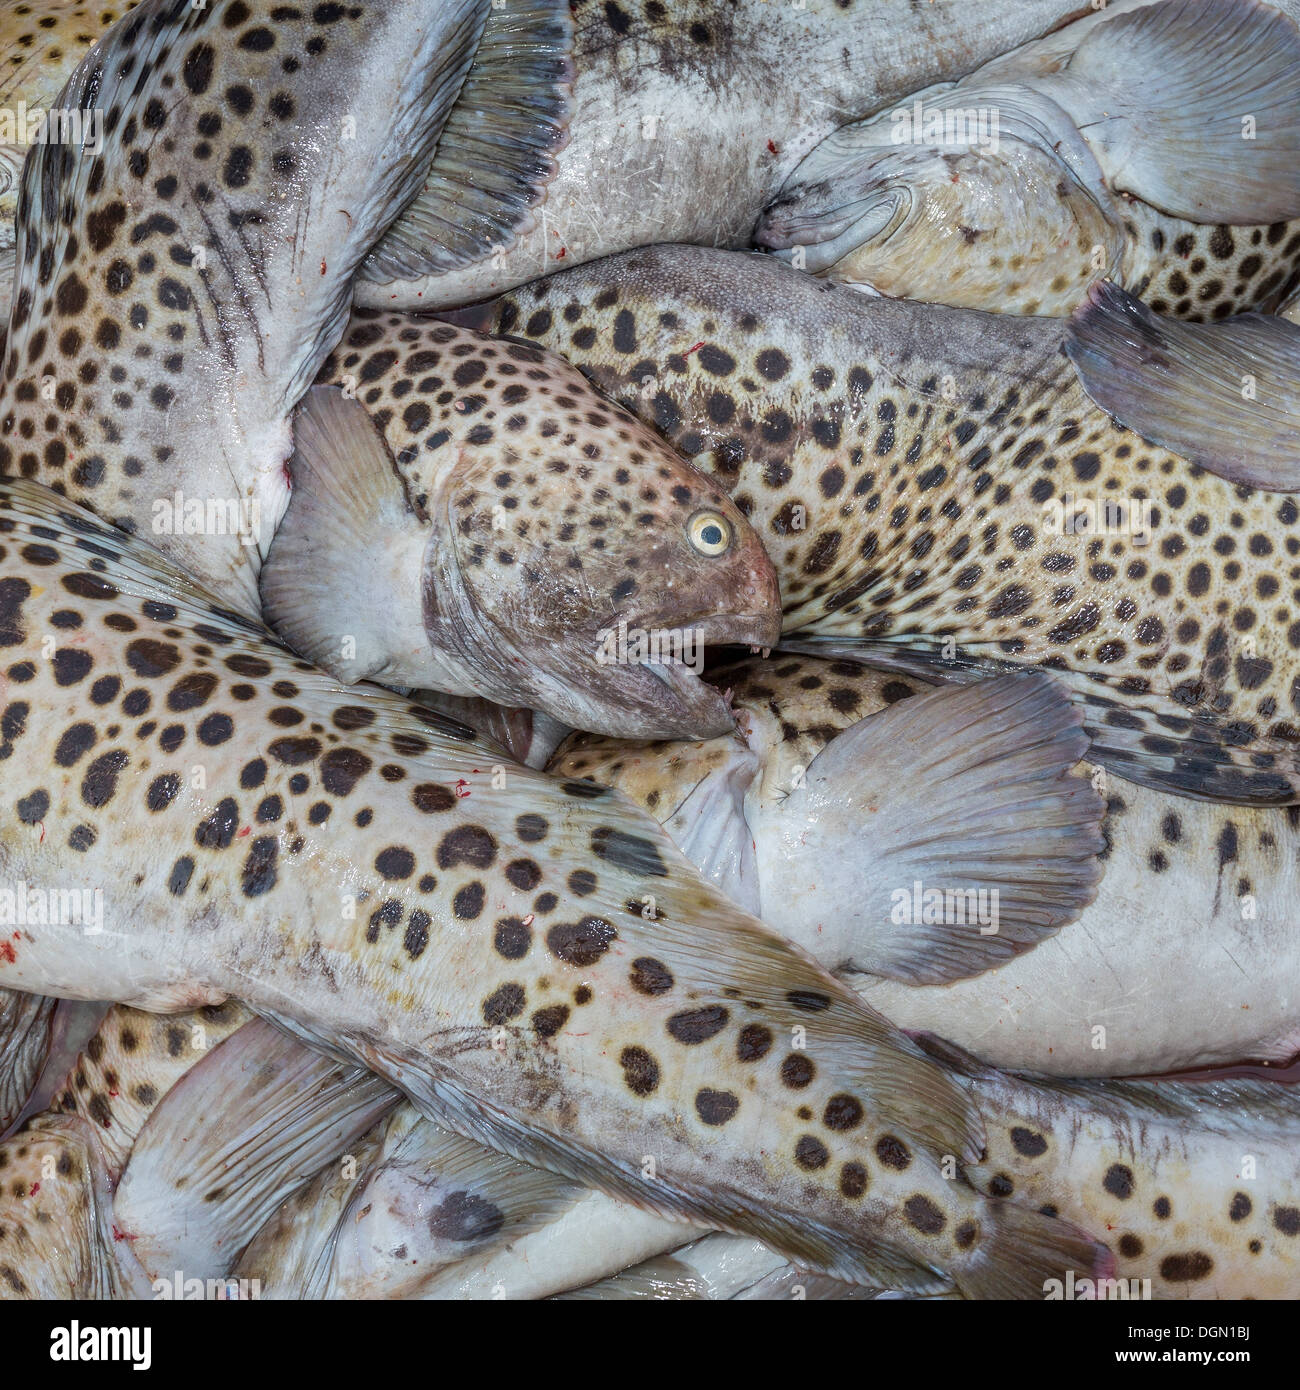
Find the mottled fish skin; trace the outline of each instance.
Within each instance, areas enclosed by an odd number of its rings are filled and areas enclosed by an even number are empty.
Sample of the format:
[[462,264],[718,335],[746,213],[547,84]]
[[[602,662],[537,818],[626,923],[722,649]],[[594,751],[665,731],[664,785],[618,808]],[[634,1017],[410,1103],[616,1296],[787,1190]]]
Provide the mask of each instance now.
[[171,1019],[119,1007],[111,1009],[67,1076],[65,1085],[50,1109],[25,1122],[19,1131],[0,1145],[0,1298],[111,1298],[148,1296],[149,1283],[131,1252],[130,1234],[114,1223],[111,1195],[143,1124],[167,1090],[214,1046],[251,1016],[232,1002]]
[[[1199,323],[1257,309],[1270,313],[1294,289],[1300,272],[1300,220],[1247,225],[1213,225],[1168,215],[1132,193],[1114,191],[1088,151],[1087,134],[1056,102],[1038,103],[1029,82],[1056,74],[1097,27],[1152,0],[1111,0],[1104,9],[993,60],[953,85],[916,93],[894,109],[914,110],[914,102],[970,111],[998,109],[1001,123],[996,148],[904,145],[891,141],[893,111],[860,125],[860,132],[838,131],[802,162],[757,222],[754,243],[790,258],[793,246],[803,246],[804,268],[831,282],[867,286],[883,294],[1005,314],[1061,316],[1074,311],[1094,281],[1104,275],[1148,302],[1159,313]],[[1013,124],[1019,102],[1032,114],[1038,139],[1027,139]],[[1295,0],[1274,5],[1293,20],[1300,17]]]
[[[1064,324],[877,299],[822,285],[769,258],[680,246],[644,249],[557,274],[455,318],[479,328],[529,338],[564,354],[604,391],[658,428],[699,467],[722,482],[767,545],[781,579],[787,636],[875,640],[931,662],[951,638],[959,665],[1045,664],[1086,702],[1098,756],[1129,777],[1149,778],[1182,794],[1237,801],[1293,802],[1299,794],[1292,688],[1300,672],[1300,615],[1277,577],[1280,555],[1300,549],[1300,512],[1291,498],[1233,485],[1145,442],[1091,403],[1062,352]],[[1131,535],[1053,534],[1045,504],[1064,495],[1076,499],[1147,496],[1153,504],[1150,544],[1138,546]],[[1134,747],[1124,742],[1136,718],[1152,736]]]
[[[103,109],[103,149],[59,143],[37,146],[24,168],[18,265],[0,410],[0,472],[38,478],[129,530],[148,535],[247,612],[256,613],[255,573],[288,499],[289,414],[345,326],[355,265],[418,187],[419,172],[464,76],[486,14],[488,0],[368,0],[353,5],[277,6],[270,0],[218,0],[196,9],[172,0],[147,0],[110,30],[73,74],[60,101],[70,108]],[[174,511],[177,492],[203,513],[199,533]],[[376,104],[367,94],[384,82],[391,99]]]
[[[124,539],[35,485],[15,480],[0,488],[0,580],[9,695],[27,708],[8,763],[0,842],[10,879],[104,886],[104,932],[29,924],[11,962],[0,963],[0,985],[74,997],[107,996],[162,1012],[235,998],[397,1081],[427,1113],[470,1137],[673,1215],[752,1233],[819,1269],[860,1278],[884,1266],[900,1284],[942,1286],[941,1268],[968,1293],[1036,1290],[1047,1268],[1093,1260],[1096,1247],[1071,1229],[1003,1209],[995,1226],[962,1186],[941,1176],[941,1157],[979,1152],[979,1124],[961,1090],[825,972],[704,884],[650,819],[607,789],[486,762],[471,733],[387,693],[338,687],[211,600],[141,542]],[[77,619],[50,660],[40,654],[55,610]]]
[[117,19],[134,7],[136,0],[41,0],[10,5],[0,15],[0,110],[10,113],[14,122],[13,141],[0,140],[0,316],[7,320],[11,301],[16,252],[15,234],[22,163],[28,149],[26,124],[20,127],[16,116],[21,102],[28,112],[52,110],[70,74],[87,51]]
[[[1300,815],[1293,809],[1227,807],[1175,797],[1124,781],[1085,761],[1077,767],[1106,797],[1104,871],[1094,900],[1074,923],[993,971],[944,985],[915,985],[858,974],[849,977],[862,996],[903,1029],[939,1033],[998,1067],[1063,1076],[1117,1076],[1225,1065],[1247,1058],[1284,1061],[1300,1050],[1300,959],[1293,907],[1300,889]],[[795,779],[840,732],[925,688],[926,682],[858,663],[781,653],[770,662],[745,662],[712,675],[731,688],[739,725],[755,732],[691,744],[638,745],[578,736],[565,745],[549,766],[557,774],[586,776],[616,788],[656,817],[678,844],[695,831],[700,815],[729,813],[734,802],[707,789],[747,756],[744,815],[756,838],[777,824]],[[810,908],[781,915],[780,925],[793,941],[833,968],[841,935]],[[765,753],[756,761],[750,743]]]
[[[1189,1083],[1089,1081],[1051,1083],[995,1073],[966,1058],[973,1075],[970,1084],[988,1124],[988,1153],[968,1171],[981,1191],[1051,1209],[1102,1232],[1116,1259],[1116,1278],[1150,1282],[1150,1296],[1160,1299],[1294,1299],[1300,1287],[1300,1088],[1288,1083],[1252,1080]],[[948,1055],[946,1044],[935,1042],[936,1055]]]
[[1082,12],[1079,0],[1032,0],[974,11],[953,0],[917,5],[907,0],[809,0],[801,7],[746,0],[722,10],[704,0],[676,0],[670,5],[577,0],[571,7],[575,32],[573,113],[544,202],[507,245],[494,247],[466,268],[418,278],[359,280],[356,302],[376,307],[426,309],[465,303],[524,282],[550,270],[652,242],[679,241],[711,245],[746,246],[759,212],[810,147],[841,124],[939,79],[950,79]]
[[[298,477],[305,433],[300,422],[294,498],[261,574],[266,618],[294,648],[349,683],[365,678],[538,708],[572,726],[685,737],[732,727],[725,700],[681,663],[671,666],[611,660],[605,637],[620,630],[689,632],[695,641],[770,646],[781,632],[777,576],[764,548],[728,495],[633,417],[600,396],[566,360],[526,344],[506,343],[439,321],[361,310],[323,368],[319,382],[354,395],[382,437],[373,455],[378,482],[366,492],[342,474],[338,504],[322,501],[346,461],[311,458],[312,473]],[[316,574],[316,559],[324,553],[337,557],[329,577]]]

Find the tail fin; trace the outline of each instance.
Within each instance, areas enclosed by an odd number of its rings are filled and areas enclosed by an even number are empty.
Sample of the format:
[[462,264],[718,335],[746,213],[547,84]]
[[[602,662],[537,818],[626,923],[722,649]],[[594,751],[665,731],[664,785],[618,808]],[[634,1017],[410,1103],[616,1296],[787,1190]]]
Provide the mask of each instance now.
[[[990,1202],[994,1230],[992,1239],[985,1242],[982,1252],[970,1266],[953,1272],[959,1288],[967,1298],[1028,1301],[1060,1297],[1066,1286],[1080,1287],[1080,1281],[1114,1277],[1115,1264],[1112,1252],[1072,1224],[1008,1202]],[[1053,1280],[1061,1286],[1054,1290]]]

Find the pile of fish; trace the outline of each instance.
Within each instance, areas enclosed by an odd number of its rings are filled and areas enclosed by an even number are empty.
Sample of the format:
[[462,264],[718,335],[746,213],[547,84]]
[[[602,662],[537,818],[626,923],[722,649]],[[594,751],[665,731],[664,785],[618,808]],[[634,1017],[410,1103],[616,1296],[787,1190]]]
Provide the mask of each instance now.
[[22,0],[0,15],[0,297],[8,308],[0,389],[0,1295],[9,1298],[545,1299],[1296,1298],[1300,1292],[1300,915],[1300,284],[1300,0],[1025,0],[1013,6],[881,1],[498,0]]

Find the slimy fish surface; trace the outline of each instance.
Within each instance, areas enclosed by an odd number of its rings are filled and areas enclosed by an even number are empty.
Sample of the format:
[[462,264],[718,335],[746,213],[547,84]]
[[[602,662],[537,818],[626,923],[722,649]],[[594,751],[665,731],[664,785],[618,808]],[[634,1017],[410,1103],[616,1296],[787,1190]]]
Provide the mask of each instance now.
[[288,501],[289,415],[347,323],[352,275],[362,256],[415,192],[467,70],[488,8],[487,0],[370,0],[351,6],[281,7],[268,0],[224,0],[196,8],[170,0],[147,0],[115,25],[80,63],[59,100],[70,112],[103,113],[101,142],[37,144],[24,166],[19,212],[20,240],[0,410],[0,472],[40,479],[127,530],[144,534],[246,612],[256,613],[256,571]]
[[498,56],[492,17],[421,197],[368,260],[357,288],[358,303],[382,308],[425,309],[465,303],[575,263],[657,241],[747,246],[757,216],[808,150],[836,127],[935,81],[950,80],[1081,12],[1079,0],[1040,0],[976,9],[948,0],[918,5],[905,0],[809,0],[800,6],[745,0],[723,7],[697,0],[658,3],[548,0],[506,9],[500,28],[543,33],[548,51],[563,44],[571,68],[556,78],[557,91],[532,89],[524,100],[510,98],[508,75],[519,59]]
[[1169,316],[1206,322],[1255,308],[1271,311],[1294,289],[1300,269],[1300,123],[1294,101],[1295,74],[1300,65],[1300,6],[1290,0],[1277,7],[1248,0],[1120,0],[1054,34],[997,59],[958,82],[929,88],[867,120],[842,126],[805,158],[756,225],[755,242],[819,276],[896,296],[1009,314],[1070,314],[1093,282],[1107,276]]
[[[725,698],[698,678],[705,642],[770,647],[779,637],[781,614],[776,574],[762,544],[726,493],[626,411],[603,398],[562,358],[527,344],[502,342],[432,319],[360,310],[296,416],[292,499],[270,549],[260,580],[265,616],[291,646],[349,684],[364,678],[540,709],[571,726],[662,736],[698,736],[732,727]],[[668,661],[619,660],[608,638],[622,631],[677,635]]]
[[[988,1126],[988,1153],[968,1171],[981,1191],[1047,1208],[1099,1230],[1117,1258],[1114,1277],[1127,1283],[1130,1297],[1213,1299],[1294,1299],[1300,1291],[1300,1089],[1291,1084],[1253,1080],[1206,1082],[1043,1081],[998,1074],[965,1057],[972,1088]],[[1045,1294],[1054,1300],[1086,1296],[1079,1274]],[[931,1051],[960,1065],[963,1059],[947,1044],[930,1039]],[[1098,1288],[1095,1297],[1116,1297]]]
[[43,138],[40,118],[58,107],[58,96],[79,61],[117,19],[134,7],[135,0],[24,0],[7,6],[0,16],[0,114],[11,123],[9,130],[0,128],[0,315],[7,319],[12,295],[15,255],[15,234],[22,164],[33,138]]
[[[770,258],[679,246],[645,249],[558,274],[455,317],[458,322],[539,342],[565,355],[601,389],[655,425],[701,469],[720,480],[769,549],[781,580],[787,640],[863,645],[908,667],[991,671],[1023,664],[1047,666],[1084,702],[1096,758],[1124,776],[1184,795],[1247,803],[1293,803],[1299,795],[1300,614],[1292,562],[1300,550],[1300,511],[1292,498],[1262,489],[1293,487],[1300,334],[1283,320],[1253,316],[1207,326],[1159,319],[1122,291],[1107,286],[1073,320],[1023,319],[862,296],[800,275]],[[1255,373],[1257,399],[1242,400],[1241,377]]]
[[[821,1272],[921,1289],[955,1284],[968,1294],[1037,1290],[1051,1268],[1092,1266],[1095,1246],[1073,1228],[1022,1210],[997,1210],[941,1175],[942,1154],[976,1155],[983,1137],[963,1091],[833,978],[702,881],[650,818],[610,790],[503,763],[467,730],[386,692],[345,691],[202,593],[147,546],[110,530],[33,483],[3,484],[0,529],[8,743],[0,839],[7,875],[31,884],[105,884],[103,932],[30,923],[0,972],[0,986],[71,997],[110,997],[161,1012],[204,1006],[229,996],[398,1083],[427,1114],[468,1137],[668,1215],[750,1234]],[[41,636],[52,629],[65,635],[46,659]]]
[[[997,1067],[1067,1076],[1131,1075],[1226,1065],[1248,1058],[1283,1062],[1300,1050],[1300,965],[1292,906],[1300,887],[1300,818],[1290,809],[1229,807],[1171,796],[1117,778],[1085,760],[1074,766],[1075,807],[1054,778],[1078,747],[1065,724],[1049,738],[1040,713],[1003,705],[1002,679],[938,693],[914,678],[862,664],[781,653],[770,662],[747,661],[709,676],[730,689],[738,730],[728,737],[692,744],[637,744],[573,735],[550,766],[557,775],[583,775],[613,786],[652,813],[702,872],[827,966],[847,976],[868,1001],[903,1029],[942,1033]],[[1075,874],[1076,916],[1056,930],[1031,930],[1008,884],[1037,880],[1060,906]],[[1097,880],[1068,851],[1081,846],[1089,788],[1104,804]],[[920,696],[931,709],[914,713],[906,742],[910,701]],[[936,891],[943,895],[943,912],[926,912]],[[990,784],[976,791],[971,766]]]
[[[0,990],[0,1139],[24,1118],[48,1108],[70,1065],[102,1021],[105,1005],[44,998],[40,996]],[[3,935],[11,949],[22,933],[7,930]]]

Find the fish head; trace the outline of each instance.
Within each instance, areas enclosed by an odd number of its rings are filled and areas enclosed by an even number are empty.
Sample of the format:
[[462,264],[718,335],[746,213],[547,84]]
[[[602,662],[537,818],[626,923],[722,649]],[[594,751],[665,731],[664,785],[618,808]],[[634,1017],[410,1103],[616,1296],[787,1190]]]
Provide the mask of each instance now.
[[[1114,271],[1123,253],[1123,226],[1105,210],[1087,179],[1081,179],[1034,127],[1012,121],[1008,130],[977,114],[984,108],[971,106],[971,128],[931,142],[923,138],[895,141],[899,128],[887,117],[844,127],[827,138],[801,163],[756,224],[754,242],[817,276],[884,295],[1021,315],[1069,314],[1091,283]],[[942,119],[961,113],[938,111]]]
[[[435,536],[426,553],[423,614],[430,645],[473,667],[477,688],[499,703],[536,707],[572,726],[623,737],[702,738],[728,731],[733,723],[725,696],[701,679],[705,648],[721,644],[776,645],[782,606],[775,568],[756,534],[728,494],[632,416],[600,395],[568,363],[530,346],[506,343],[477,386],[482,424],[466,432],[430,513]],[[490,341],[457,329],[479,349]]]

